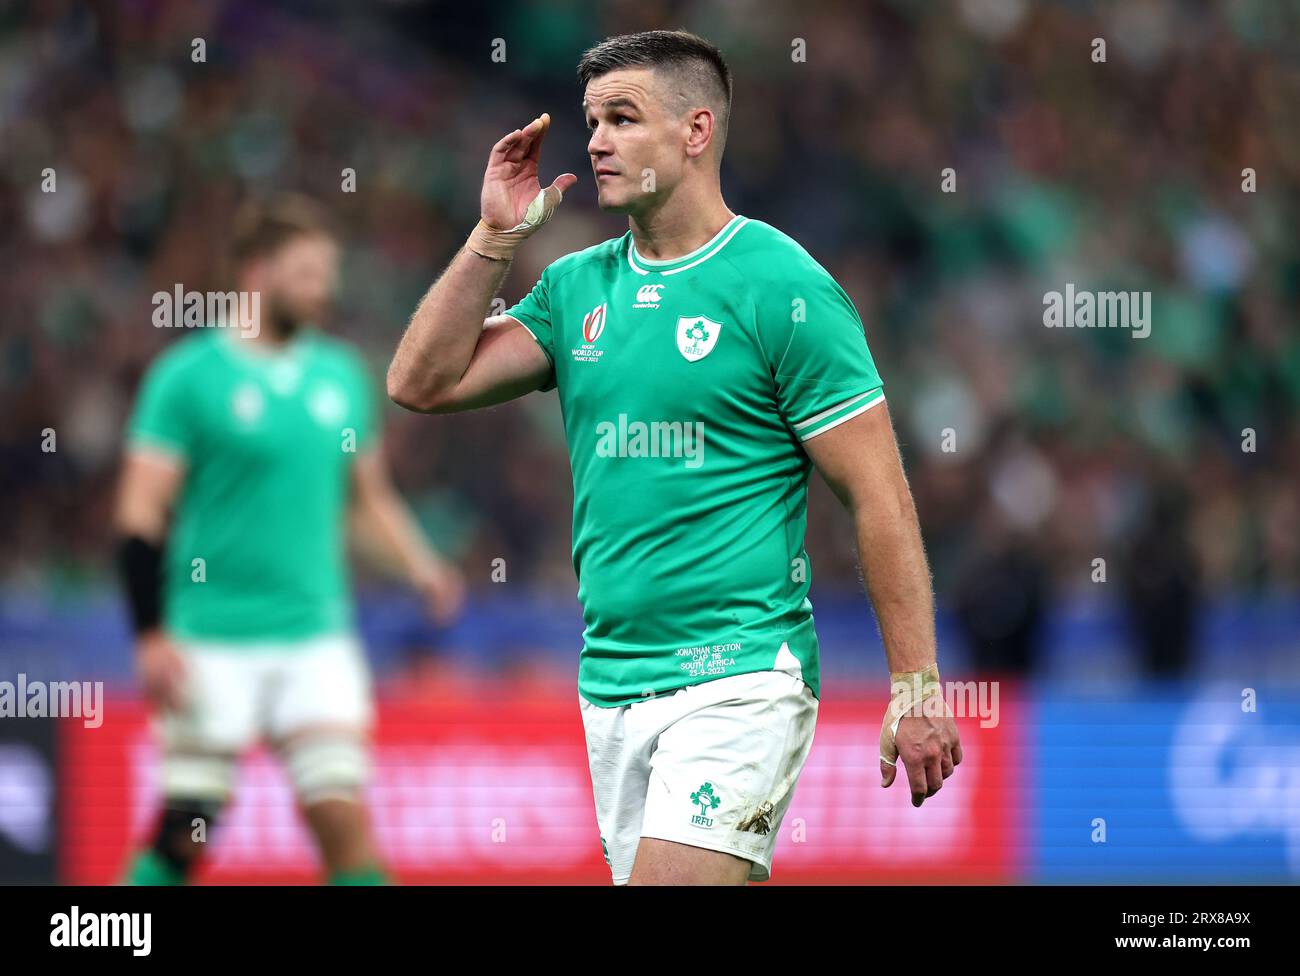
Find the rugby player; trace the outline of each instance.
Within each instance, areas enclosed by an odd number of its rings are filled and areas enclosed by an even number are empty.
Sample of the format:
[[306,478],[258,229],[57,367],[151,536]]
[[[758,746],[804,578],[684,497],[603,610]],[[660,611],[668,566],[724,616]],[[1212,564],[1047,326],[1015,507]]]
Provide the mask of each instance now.
[[145,693],[160,711],[164,808],[153,836],[127,868],[130,884],[180,884],[191,878],[205,840],[230,797],[239,755],[260,738],[282,759],[331,884],[378,884],[386,881],[362,804],[372,712],[370,678],[354,625],[346,553],[346,531],[350,516],[362,546],[403,571],[441,622],[456,614],[464,589],[458,570],[432,550],[390,480],[382,455],[376,393],[358,353],[314,327],[326,310],[337,274],[338,247],[321,208],[306,198],[291,195],[249,206],[235,218],[233,262],[240,297],[257,296],[255,320],[214,322],[172,345],[147,371],[131,421],[116,514],[121,563],[136,633],[136,662]]
[[482,186],[480,222],[417,308],[388,370],[388,393],[406,409],[439,414],[488,406],[540,390],[558,391],[574,479],[573,557],[585,619],[578,688],[601,838],[615,883],[740,883],[767,879],[779,829],[812,742],[821,686],[805,539],[807,481],[814,466],[853,516],[864,576],[882,633],[891,679],[891,703],[880,734],[882,787],[892,783],[901,753],[915,806],[934,795],[962,758],[957,729],[940,695],[930,575],[879,376],[858,313],[842,288],[798,243],[773,226],[729,210],[720,188],[720,167],[733,102],[731,73],[715,46],[684,31],[654,31],[610,38],[584,54],[578,67],[599,207],[629,217],[628,233],[550,263],[528,295],[503,314],[484,319],[520,245],[548,220],[577,177],[567,172],[543,189],[537,165],[549,114],[507,134],[492,148]]

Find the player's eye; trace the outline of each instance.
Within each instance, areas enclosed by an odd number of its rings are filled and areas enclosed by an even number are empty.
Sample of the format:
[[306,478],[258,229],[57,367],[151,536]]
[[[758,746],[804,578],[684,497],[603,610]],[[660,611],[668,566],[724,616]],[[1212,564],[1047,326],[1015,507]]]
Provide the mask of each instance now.
[[616,118],[616,125],[625,122],[632,123],[633,120],[629,117],[625,115],[617,115]]

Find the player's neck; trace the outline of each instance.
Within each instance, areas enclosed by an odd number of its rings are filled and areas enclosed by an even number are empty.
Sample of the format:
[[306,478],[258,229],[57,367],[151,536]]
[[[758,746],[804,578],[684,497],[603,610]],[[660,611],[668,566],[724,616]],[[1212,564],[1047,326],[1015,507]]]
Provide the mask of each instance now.
[[667,205],[652,213],[630,216],[629,224],[637,254],[646,259],[655,261],[668,260],[688,255],[710,241],[736,216],[718,194],[706,201],[671,201]]
[[259,322],[257,328],[246,332],[231,331],[233,340],[244,350],[256,356],[277,356],[286,352],[295,347],[304,332],[301,327],[286,336],[266,327],[264,322]]

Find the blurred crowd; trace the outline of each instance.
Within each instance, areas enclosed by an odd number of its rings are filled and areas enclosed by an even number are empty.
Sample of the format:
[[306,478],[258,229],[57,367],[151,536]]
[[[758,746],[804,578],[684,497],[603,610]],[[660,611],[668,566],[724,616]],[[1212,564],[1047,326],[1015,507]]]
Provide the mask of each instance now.
[[[1104,3],[955,0],[951,3],[579,2],[288,4],[124,2],[8,4],[0,13],[0,582],[10,589],[107,585],[111,546],[109,515],[125,417],[144,366],[179,334],[150,324],[155,290],[229,288],[221,269],[229,215],[246,195],[304,189],[330,204],[345,231],[344,282],[329,329],[358,343],[372,363],[376,389],[411,310],[477,219],[480,179],[490,144],[544,110],[555,119],[543,153],[543,182],[568,169],[581,177],[556,219],[526,247],[502,294],[512,304],[551,259],[624,232],[626,222],[596,209],[573,65],[583,49],[609,34],[678,25],[708,36],[729,57],[737,87],[722,184],[730,208],[791,233],[840,281],[861,312],[898,432],[943,604],[993,665],[1027,666],[1043,617],[1059,599],[1098,596],[1132,607],[1136,643],[1155,670],[1177,670],[1186,655],[1195,608],[1210,596],[1292,597],[1300,580],[1300,272],[1298,7],[1290,2],[1187,3],[1167,0]],[[475,414],[430,419],[387,410],[387,446],[400,484],[434,537],[485,587],[494,557],[506,557],[512,578],[571,592],[569,472],[555,396],[548,393]],[[1066,288],[1151,292],[1151,331],[1044,328],[1044,295]],[[856,585],[858,573],[847,517],[820,484],[812,492],[808,543],[816,584]],[[343,192],[344,169],[355,170],[355,192]]]

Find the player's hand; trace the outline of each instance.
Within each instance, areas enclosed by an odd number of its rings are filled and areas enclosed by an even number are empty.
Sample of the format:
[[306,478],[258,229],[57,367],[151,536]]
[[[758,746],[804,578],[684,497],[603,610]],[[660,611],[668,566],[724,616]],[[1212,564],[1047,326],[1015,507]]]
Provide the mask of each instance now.
[[158,708],[164,710],[178,710],[183,706],[186,669],[184,660],[172,641],[161,630],[153,630],[141,635],[137,638],[135,658],[136,669],[146,698]]
[[913,807],[920,807],[926,798],[934,796],[962,759],[962,750],[955,722],[945,705],[942,714],[925,714],[927,702],[910,711],[900,719],[894,739],[894,755],[890,758],[882,754],[880,766],[883,787],[889,787],[895,779],[897,767],[886,762],[887,757],[903,763],[911,791]]
[[459,614],[465,600],[465,586],[462,574],[454,565],[443,560],[436,560],[421,568],[414,577],[411,583],[424,599],[430,616],[440,625],[444,626],[452,622]]
[[[538,164],[541,145],[550,124],[549,114],[544,113],[523,128],[509,133],[492,148],[483,183],[481,198],[481,219],[491,228],[502,231],[512,230],[524,221],[541,190]],[[577,183],[577,176],[571,173],[563,173],[545,190],[544,207],[552,212],[565,191]],[[535,221],[539,227],[544,219]]]

